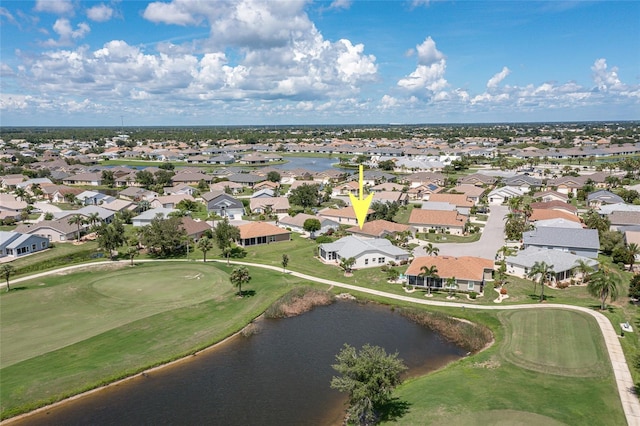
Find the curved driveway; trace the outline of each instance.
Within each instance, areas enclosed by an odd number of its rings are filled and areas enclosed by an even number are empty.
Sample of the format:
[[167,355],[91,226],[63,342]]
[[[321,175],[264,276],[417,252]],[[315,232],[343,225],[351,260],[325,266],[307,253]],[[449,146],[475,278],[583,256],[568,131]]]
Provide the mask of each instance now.
[[[508,305],[502,306],[478,305],[418,299],[408,296],[398,295],[321,278],[293,271],[286,271],[290,275],[311,281],[387,298],[425,305],[486,310],[548,309],[557,308],[568,309],[585,313],[595,318],[603,335],[606,347],[609,355],[622,405],[629,426],[640,426],[640,402],[634,391],[635,386],[622,349],[618,336],[611,323],[603,314],[584,307],[560,304],[528,305]],[[95,265],[115,264],[111,261],[88,264],[75,265],[12,280],[16,283],[48,275]],[[245,262],[233,261],[230,263],[273,270],[282,273],[282,267]],[[135,263],[146,262],[154,262],[158,260],[139,260]],[[212,261],[223,263],[227,261],[217,259]],[[123,264],[130,261],[118,261]],[[183,260],[187,262],[194,262],[190,260]],[[4,286],[4,282],[0,287]]]
[[[504,233],[504,219],[508,211],[508,207],[501,205],[492,205],[490,215],[479,240],[471,243],[435,243],[434,245],[438,247],[440,255],[461,256],[473,256],[493,260],[495,259],[496,252],[505,244]],[[414,256],[419,257],[427,255],[422,246],[414,249]]]

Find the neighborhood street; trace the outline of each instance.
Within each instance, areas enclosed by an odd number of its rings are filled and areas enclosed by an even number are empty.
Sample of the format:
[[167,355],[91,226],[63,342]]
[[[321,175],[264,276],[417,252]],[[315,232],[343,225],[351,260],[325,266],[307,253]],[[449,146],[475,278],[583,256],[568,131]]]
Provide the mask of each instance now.
[[[501,205],[491,205],[491,212],[480,239],[476,242],[470,243],[439,243],[433,244],[439,248],[439,255],[462,256],[473,256],[493,260],[495,259],[496,252],[505,244],[504,235],[505,216],[508,214],[508,207]],[[417,257],[427,256],[423,246],[414,248],[414,256]]]

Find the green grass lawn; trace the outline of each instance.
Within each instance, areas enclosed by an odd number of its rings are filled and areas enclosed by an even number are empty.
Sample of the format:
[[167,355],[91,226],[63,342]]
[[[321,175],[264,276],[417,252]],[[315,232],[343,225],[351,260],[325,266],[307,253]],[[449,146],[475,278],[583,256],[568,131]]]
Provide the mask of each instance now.
[[[477,355],[460,360],[437,372],[407,381],[396,392],[397,397],[408,404],[408,413],[399,420],[400,424],[469,425],[502,424],[507,425],[576,425],[580,424],[599,425],[626,424],[606,352],[594,319],[577,313],[558,310],[539,312],[546,315],[537,315],[535,311],[518,311],[507,314],[475,313],[470,319],[491,325],[497,341],[492,347]],[[526,355],[527,369],[512,360],[521,358]],[[588,374],[587,364],[599,369],[594,375]],[[568,321],[564,326],[557,326],[556,321]],[[498,326],[499,321],[509,322],[508,326]],[[582,371],[581,377],[576,377],[576,368]],[[518,314],[513,318],[508,314]],[[588,330],[581,330],[586,325]]]
[[0,401],[2,418],[23,412],[188,354],[221,340],[239,330],[261,313],[275,300],[294,286],[308,283],[293,277],[250,267],[252,279],[242,290],[253,290],[255,295],[239,299],[227,276],[231,269],[223,264],[177,263],[147,264],[98,272],[94,271],[52,276],[19,284],[20,289],[0,295],[1,376]]

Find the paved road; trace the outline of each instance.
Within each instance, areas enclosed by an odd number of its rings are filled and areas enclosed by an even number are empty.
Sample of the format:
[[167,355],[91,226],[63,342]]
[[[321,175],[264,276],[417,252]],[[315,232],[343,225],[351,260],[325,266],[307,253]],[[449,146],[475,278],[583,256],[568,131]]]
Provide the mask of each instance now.
[[[473,256],[487,259],[494,260],[496,252],[505,244],[504,233],[504,219],[509,210],[507,206],[498,205],[496,206],[491,206],[491,212],[482,234],[478,241],[470,243],[435,243],[434,245],[438,247],[440,255],[463,256]],[[421,257],[427,255],[423,247],[417,247],[413,252],[415,257]]]
[[[602,314],[587,308],[577,306],[551,303],[545,304],[513,305],[496,306],[488,305],[478,305],[419,299],[414,297],[392,294],[381,291],[316,277],[288,270],[287,273],[300,278],[332,286],[393,299],[425,305],[486,310],[548,309],[559,308],[583,312],[595,318],[602,333],[612,366],[619,394],[628,425],[633,426],[640,426],[640,402],[634,391],[635,386],[620,343],[619,338],[610,321]],[[115,263],[111,261],[80,265],[74,265],[13,280],[12,284],[35,278],[66,271],[94,266]],[[232,261],[230,263],[258,267],[272,270],[282,273],[282,268],[278,266],[265,265],[246,262]],[[146,262],[157,262],[157,260],[139,260],[135,263]],[[227,260],[212,260],[223,263]],[[126,264],[130,261],[119,261]],[[5,287],[3,282],[0,287]]]

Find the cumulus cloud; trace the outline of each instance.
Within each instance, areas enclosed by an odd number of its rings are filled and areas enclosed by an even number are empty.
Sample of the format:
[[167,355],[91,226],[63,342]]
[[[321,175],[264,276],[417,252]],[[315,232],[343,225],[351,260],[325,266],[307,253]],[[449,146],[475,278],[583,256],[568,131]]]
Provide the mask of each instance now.
[[493,89],[497,88],[500,83],[511,73],[510,69],[505,66],[499,73],[497,73],[488,80],[487,84],[487,88],[489,89]]
[[335,0],[330,4],[329,9],[348,9],[350,8],[352,4],[352,0]]
[[600,58],[596,60],[594,64],[591,68],[593,72],[593,78],[599,90],[605,91],[610,90],[618,90],[624,88],[618,76],[618,71],[617,67],[613,67],[609,70],[605,59]]
[[410,74],[406,77],[398,81],[397,85],[417,96],[431,98],[448,86],[448,82],[444,77],[446,70],[446,59],[444,54],[437,49],[435,41],[431,37],[427,37],[424,42],[417,46],[415,50],[417,54],[418,62],[417,68]]
[[114,10],[110,7],[104,4],[100,4],[89,8],[86,12],[87,16],[90,20],[98,22],[104,22],[108,21],[112,18],[114,14]]
[[59,36],[58,41],[50,38],[42,44],[47,47],[68,46],[73,45],[74,41],[84,38],[90,31],[89,25],[83,22],[83,23],[78,24],[76,30],[73,29],[69,20],[65,18],[58,18],[53,26],[53,31]]
[[74,11],[74,8],[71,0],[37,0],[34,9],[37,12],[43,12],[55,14],[60,15],[72,15]]

